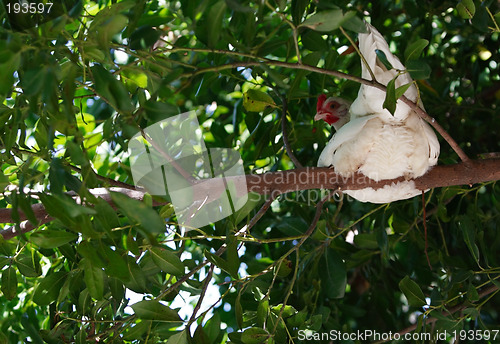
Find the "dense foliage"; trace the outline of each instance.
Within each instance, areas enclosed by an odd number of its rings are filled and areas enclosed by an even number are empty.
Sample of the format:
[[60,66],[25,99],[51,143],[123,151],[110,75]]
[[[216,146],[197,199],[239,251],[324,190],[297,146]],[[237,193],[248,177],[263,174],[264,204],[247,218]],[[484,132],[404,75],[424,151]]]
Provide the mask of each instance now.
[[[363,26],[362,18],[371,22],[384,36],[418,82],[424,106],[473,159],[480,154],[500,151],[499,14],[497,1],[376,1],[340,0],[335,2],[298,0],[108,1],[66,0],[54,4],[49,15],[47,0],[44,14],[13,13],[13,2],[4,1],[0,11],[0,176],[2,208],[12,208],[12,219],[3,225],[4,233],[26,218],[36,227],[39,219],[30,206],[41,202],[54,220],[9,240],[0,239],[1,294],[0,343],[170,342],[175,343],[302,343],[306,333],[354,333],[358,331],[432,333],[471,330],[476,334],[500,329],[500,256],[500,188],[496,182],[436,189],[426,194],[427,237],[423,226],[424,210],[421,197],[385,205],[366,204],[337,196],[327,201],[311,236],[303,240],[311,223],[315,224],[316,205],[326,193],[315,190],[281,195],[251,228],[246,227],[265,201],[254,198],[242,211],[208,226],[185,232],[176,225],[175,212],[164,199],[147,197],[142,202],[114,193],[114,207],[89,193],[90,188],[117,186],[116,180],[133,186],[127,144],[139,130],[176,114],[196,110],[207,147],[235,148],[241,154],[246,174],[295,168],[283,145],[282,110],[287,105],[288,138],[297,159],[303,166],[314,166],[330,132],[324,123],[313,122],[318,94],[327,92],[353,101],[360,84],[300,67],[306,65],[360,76],[360,57],[348,49]],[[451,148],[441,139],[440,165],[459,161]],[[77,205],[71,190],[86,201]]]

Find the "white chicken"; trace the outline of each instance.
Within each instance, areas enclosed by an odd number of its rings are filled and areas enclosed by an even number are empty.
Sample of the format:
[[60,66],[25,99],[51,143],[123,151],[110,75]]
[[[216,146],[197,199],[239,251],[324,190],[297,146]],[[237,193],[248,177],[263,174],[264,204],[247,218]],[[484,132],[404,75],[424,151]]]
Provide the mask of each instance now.
[[[358,172],[376,181],[393,179],[404,176],[406,181],[391,184],[379,189],[368,188],[360,190],[344,190],[345,193],[362,202],[385,203],[410,198],[422,193],[415,186],[411,179],[421,176],[437,163],[440,147],[436,135],[429,125],[408,106],[398,99],[394,115],[384,108],[385,92],[376,88],[362,84],[357,97],[351,106],[344,99],[322,95],[318,98],[316,120],[323,120],[334,127],[337,131],[322,152],[318,161],[318,166],[332,167],[343,177],[349,177]],[[413,82],[400,60],[390,52],[388,44],[380,33],[371,25],[367,23],[367,33],[359,34],[359,49],[378,82],[386,85],[397,76],[395,83],[396,88]],[[404,94],[409,100],[418,101],[419,106],[423,109],[416,86],[412,84]],[[388,70],[377,57],[376,50],[382,51],[394,69]],[[362,62],[362,78],[371,80],[371,75],[366,65]]]

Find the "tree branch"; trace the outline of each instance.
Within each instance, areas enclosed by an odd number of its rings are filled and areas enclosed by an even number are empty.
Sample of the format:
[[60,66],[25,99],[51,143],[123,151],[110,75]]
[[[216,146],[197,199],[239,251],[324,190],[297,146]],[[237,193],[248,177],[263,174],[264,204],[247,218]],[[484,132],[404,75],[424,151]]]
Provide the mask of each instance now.
[[[386,86],[374,80],[369,80],[347,74],[339,71],[329,70],[313,66],[297,63],[289,63],[263,58],[253,57],[259,61],[236,62],[223,65],[199,69],[196,71],[191,73],[183,74],[182,77],[192,77],[196,75],[211,72],[218,72],[223,70],[232,69],[240,67],[246,67],[259,66],[263,64],[279,67],[304,70],[349,80],[379,89],[385,92],[387,91]],[[446,132],[442,126],[438,124],[436,120],[419,107],[416,103],[410,100],[403,95],[399,98],[420,116],[425,120],[443,137],[457,154],[463,162],[469,162],[470,160],[454,139]]]
[[[389,185],[395,182],[404,181],[404,177],[376,182],[361,174],[357,173],[348,178],[343,178],[332,169],[323,167],[307,167],[300,169],[266,173],[262,175],[250,175],[246,176],[248,190],[261,194],[277,195],[289,192],[312,189],[326,189],[357,190],[369,187],[376,189]],[[456,185],[471,185],[477,183],[496,180],[500,180],[500,159],[489,159],[485,160],[472,160],[468,163],[461,163],[450,165],[436,166],[422,176],[414,180],[416,189],[425,190],[432,188]]]
[[[354,174],[350,177],[345,178],[336,173],[333,169],[322,167],[307,167],[297,169],[259,174],[252,174],[244,176],[224,177],[228,181],[234,181],[237,185],[241,178],[245,178],[248,191],[263,195],[270,195],[271,199],[263,207],[256,220],[265,212],[275,198],[284,193],[314,189],[357,190],[369,187],[376,189],[398,182],[404,181],[404,177],[376,182],[361,174]],[[436,166],[424,175],[414,180],[416,188],[420,190],[457,185],[469,185],[496,180],[500,180],[500,159],[487,159],[485,160],[472,160],[452,165]],[[204,180],[196,186],[200,194],[209,195],[216,199],[218,198],[213,194],[218,192],[220,183],[218,178]],[[40,221],[38,225],[46,223],[52,220],[41,203],[32,205],[36,218]],[[146,191],[119,188],[110,188],[110,191],[120,192],[134,199],[142,200]],[[21,222],[21,232],[26,233],[37,227],[27,221],[27,217],[19,210]],[[0,223],[15,223],[12,219],[12,209],[0,209]],[[107,189],[98,188],[89,190],[93,194],[111,203],[111,198]],[[19,234],[13,227],[0,231],[0,235],[7,239],[13,238]]]
[[304,167],[302,165],[295,156],[293,152],[290,144],[288,139],[287,120],[288,105],[285,97],[281,97],[282,99],[282,105],[283,105],[281,121],[282,129],[283,145],[284,143],[285,150],[287,154],[294,164],[296,168],[300,168]]
[[[31,207],[38,221],[37,225],[32,224],[22,210],[18,209],[20,221],[20,233],[16,230],[15,226],[13,226],[0,230],[0,235],[6,240],[10,239],[20,234],[29,232],[40,226],[53,220],[54,218],[49,215],[42,203],[32,204]],[[89,189],[89,192],[95,196],[103,199],[110,204],[112,203],[110,191],[124,194],[131,198],[138,200],[142,200],[146,192],[139,190],[132,190],[128,188],[114,187],[108,188],[110,189],[102,188]],[[12,216],[13,208],[4,208],[0,210],[0,223],[14,223]],[[81,200],[79,196],[74,197],[80,204]]]

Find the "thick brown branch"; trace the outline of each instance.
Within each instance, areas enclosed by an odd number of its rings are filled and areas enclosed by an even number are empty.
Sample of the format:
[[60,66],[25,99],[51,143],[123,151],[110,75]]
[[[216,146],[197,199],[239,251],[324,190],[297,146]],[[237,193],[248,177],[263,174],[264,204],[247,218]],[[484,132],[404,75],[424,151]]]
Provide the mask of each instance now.
[[[32,224],[27,218],[27,216],[23,213],[21,209],[18,209],[20,221],[19,227],[21,228],[19,233],[14,226],[0,230],[0,235],[7,240],[12,238],[20,234],[29,232],[41,225],[51,221],[54,219],[47,212],[42,203],[32,204],[31,207],[37,220],[39,221],[37,225]],[[133,199],[142,200],[145,194],[143,191],[137,190],[132,190],[127,188],[113,187],[108,189],[104,188],[97,188],[89,190],[94,196],[103,198],[107,203],[112,203],[111,196],[109,191],[118,192],[124,194]],[[13,223],[12,216],[13,209],[9,208],[0,209],[0,223]],[[78,203],[81,202],[79,196],[74,196]]]
[[[376,189],[392,183],[405,180],[401,178],[376,182],[361,174],[356,174],[348,178],[343,178],[332,169],[315,167],[308,167],[291,170],[232,177],[226,177],[227,181],[233,181],[237,184],[239,178],[245,178],[248,191],[263,195],[270,195],[272,200],[282,194],[290,192],[313,189],[357,190],[369,187]],[[436,166],[425,175],[414,180],[416,188],[420,190],[457,185],[471,185],[477,183],[500,180],[500,159],[487,159],[485,160],[473,160],[452,165]],[[198,184],[200,194],[204,194],[216,199],[220,188],[220,181],[216,177],[212,180],[206,180]],[[42,224],[52,220],[41,203],[32,206],[36,217]],[[145,191],[133,190],[121,188],[113,188],[109,190],[123,193],[134,199],[142,200]],[[12,209],[0,209],[0,223],[13,223],[12,217]],[[35,228],[20,210],[21,230],[26,233]],[[106,189],[101,188],[90,190],[95,196],[99,196],[111,203],[111,199]],[[0,231],[0,233],[5,239],[9,239],[19,234],[13,227]]]
[[[361,174],[355,174],[349,178],[343,178],[329,168],[309,167],[305,168],[268,173],[261,175],[247,175],[247,181],[248,189],[259,194],[281,194],[294,191],[323,188],[324,189],[358,190],[368,187],[372,187],[376,189],[395,182],[404,180],[403,177],[393,180],[387,180],[376,182]],[[420,190],[425,190],[437,187],[443,187],[455,185],[471,185],[477,183],[496,180],[500,180],[500,159],[489,159],[487,160],[471,160],[470,163],[460,163],[452,165],[436,166],[425,175],[414,180],[416,188]]]

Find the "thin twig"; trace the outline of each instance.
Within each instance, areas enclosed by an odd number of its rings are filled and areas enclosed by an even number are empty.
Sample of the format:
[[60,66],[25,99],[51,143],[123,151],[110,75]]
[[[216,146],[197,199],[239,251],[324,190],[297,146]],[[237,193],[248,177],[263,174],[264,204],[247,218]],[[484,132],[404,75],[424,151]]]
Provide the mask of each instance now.
[[426,191],[422,190],[422,196],[423,212],[423,216],[424,236],[425,243],[424,252],[430,269],[432,270],[432,266],[428,255],[428,246],[427,227],[427,220],[426,211],[425,196],[425,192]]
[[[284,255],[282,257],[280,264],[283,262],[284,257],[288,257],[291,253],[296,252],[296,264],[293,277],[291,281],[290,286],[286,295],[282,303],[279,315],[274,327],[273,332],[276,332],[277,327],[280,319],[282,319],[282,315],[286,305],[288,299],[291,294],[293,287],[295,283],[298,270],[298,260],[299,255],[298,251],[302,244],[311,236],[315,229],[322,213],[322,209],[325,202],[332,197],[335,192],[328,192],[328,194],[316,204],[316,211],[312,221],[308,229],[304,234],[301,240],[291,249]],[[278,273],[273,277],[275,278]]]
[[298,43],[298,29],[296,25],[286,17],[286,15],[279,11],[275,8],[266,0],[265,5],[274,12],[278,14],[284,22],[288,24],[292,30],[293,41],[298,63],[302,63],[299,46]]
[[204,282],[201,293],[196,305],[190,318],[188,322],[187,328],[189,328],[192,323],[196,320],[196,315],[200,308],[206,293],[209,284],[212,278],[214,268],[214,264],[210,264],[209,270]]
[[[91,168],[95,175],[97,179],[108,184],[113,186],[118,187],[126,188],[132,190],[136,190],[136,186],[132,185],[116,180],[106,177],[102,176],[98,174]],[[82,174],[82,169],[76,166],[69,164],[68,166],[74,171],[79,173]]]
[[281,121],[282,129],[282,134],[284,146],[287,154],[294,164],[296,168],[301,168],[303,167],[301,163],[300,163],[293,153],[291,146],[288,139],[288,132],[286,123],[287,117],[288,107],[287,102],[285,97],[282,97],[282,105],[283,105]]
[[[374,80],[368,80],[341,72],[332,70],[328,70],[313,66],[303,64],[282,62],[264,58],[260,58],[261,61],[235,62],[223,65],[199,69],[194,72],[181,75],[181,77],[186,77],[191,78],[196,75],[211,72],[219,72],[223,70],[241,67],[247,67],[258,66],[262,64],[279,67],[304,70],[345,79],[376,88],[386,92],[387,90],[386,86]],[[451,136],[445,131],[443,127],[438,124],[436,120],[429,115],[414,102],[408,99],[406,96],[402,95],[399,99],[409,106],[413,110],[422,118],[428,122],[448,143],[464,163],[469,163],[470,159]]]
[[267,211],[275,199],[275,197],[271,196],[262,206],[259,210],[252,218],[248,223],[246,227],[246,231],[250,230],[258,221]]
[[[188,273],[178,279],[176,283],[173,284],[168,288],[162,292],[160,294],[157,298],[158,300],[162,300],[165,296],[174,291],[178,288],[191,277],[197,272],[209,263],[209,260],[205,260],[199,264],[195,267],[191,269]],[[226,250],[227,246],[224,242],[221,246],[214,254],[217,256],[221,256]]]
[[363,64],[368,71],[370,75],[372,80],[376,81],[376,78],[374,73],[366,60],[364,56],[359,49],[359,48],[352,38],[348,35],[342,27],[340,27],[340,29],[344,36],[348,39],[352,46],[360,57],[361,60]]

